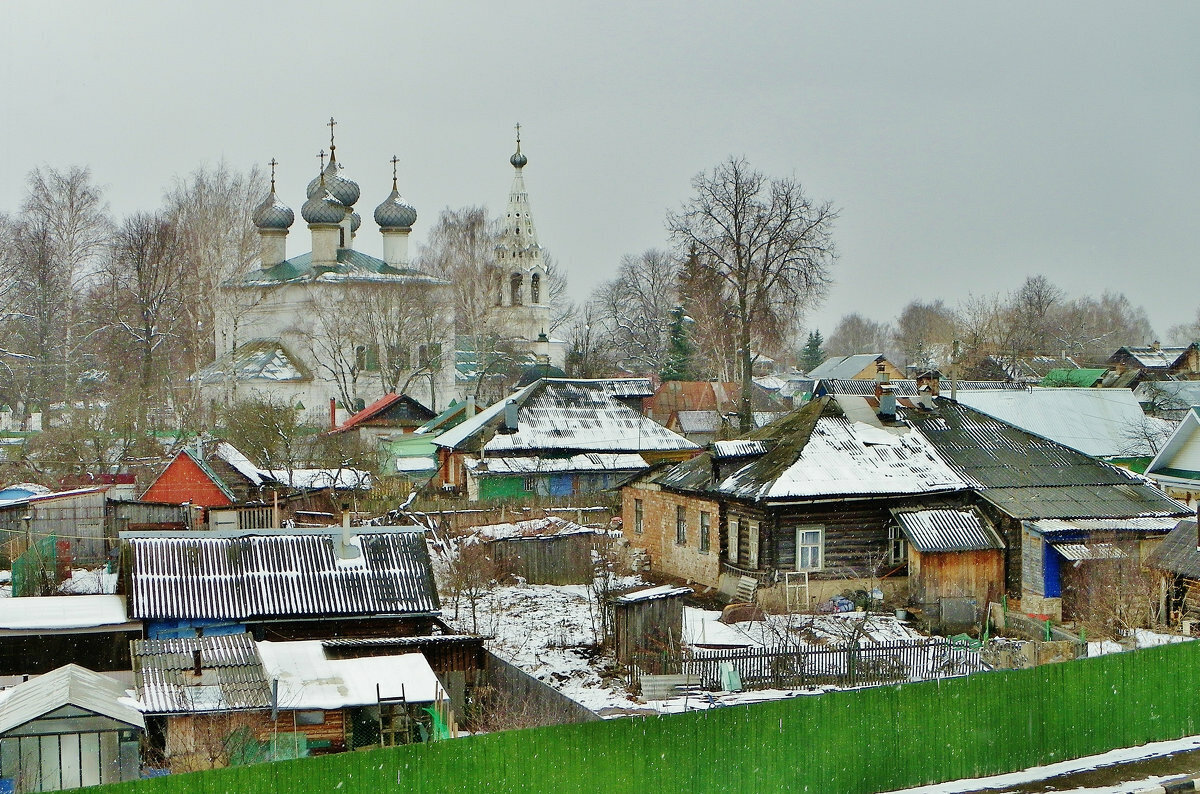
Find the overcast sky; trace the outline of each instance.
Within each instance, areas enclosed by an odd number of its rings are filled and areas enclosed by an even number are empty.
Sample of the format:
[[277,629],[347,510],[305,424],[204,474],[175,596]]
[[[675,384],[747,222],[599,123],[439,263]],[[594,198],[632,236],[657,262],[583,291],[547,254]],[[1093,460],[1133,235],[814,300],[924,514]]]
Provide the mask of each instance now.
[[[797,177],[813,197],[832,200],[842,211],[836,234],[840,255],[829,300],[808,322],[828,334],[842,314],[855,311],[886,321],[910,300],[1014,290],[1027,274],[1042,273],[1073,295],[1115,289],[1146,308],[1157,332],[1196,316],[1200,220],[1200,3],[746,3],[396,2],[364,3],[138,2],[6,3],[0,50],[5,72],[3,142],[11,166],[0,187],[0,210],[17,210],[26,172],[38,165],[89,165],[117,216],[157,206],[171,180],[223,158],[238,169],[279,158],[279,195],[298,212],[327,140],[327,118],[338,117],[338,157],[363,189],[358,208],[366,218],[390,190],[390,157],[400,155],[400,191],[418,208],[417,244],[442,208],[479,204],[502,211],[510,182],[514,122],[522,122],[527,184],[542,245],[565,266],[576,298],[612,274],[622,255],[665,245],[664,213],[687,199],[693,175],[738,154],[769,175]],[[309,251],[308,232],[298,218],[289,240],[288,255]],[[369,220],[357,246],[377,254],[383,245]]]

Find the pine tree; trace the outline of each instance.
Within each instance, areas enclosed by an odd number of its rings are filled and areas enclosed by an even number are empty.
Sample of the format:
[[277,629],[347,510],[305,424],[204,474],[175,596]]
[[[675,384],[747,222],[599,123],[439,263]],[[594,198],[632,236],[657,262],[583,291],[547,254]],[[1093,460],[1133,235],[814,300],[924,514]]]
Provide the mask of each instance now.
[[812,370],[825,360],[825,353],[823,349],[824,340],[819,330],[814,330],[808,334],[807,340],[800,354],[800,365],[806,371]]
[[692,367],[693,345],[690,339],[690,325],[694,322],[685,312],[681,305],[671,311],[672,318],[668,331],[668,351],[667,360],[660,374],[662,380],[690,381],[695,379]]

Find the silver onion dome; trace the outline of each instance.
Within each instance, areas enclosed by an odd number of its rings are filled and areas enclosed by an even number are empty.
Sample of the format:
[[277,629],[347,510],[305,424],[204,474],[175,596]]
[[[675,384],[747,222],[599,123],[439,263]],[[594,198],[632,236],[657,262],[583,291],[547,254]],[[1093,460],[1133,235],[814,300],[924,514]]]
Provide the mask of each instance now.
[[520,151],[518,143],[518,149],[510,158],[510,162],[514,167],[519,169],[524,167],[528,163],[528,158]]
[[362,220],[361,215],[357,212],[351,212],[351,232],[356,233],[361,226]]
[[310,224],[329,224],[336,225],[342,223],[348,208],[327,191],[323,195],[315,196],[308,199],[302,207],[301,212],[303,219]]
[[417,211],[393,188],[390,194],[374,211],[374,219],[381,228],[388,229],[394,228],[401,229],[410,229],[417,219]]
[[294,223],[295,217],[294,212],[280,201],[272,189],[253,213],[253,222],[257,228],[265,230],[271,229],[280,230],[286,230]]
[[309,183],[307,194],[309,198],[313,198],[320,190],[322,177],[324,184],[324,189],[347,208],[353,206],[360,197],[360,188],[358,184],[340,173],[341,167],[337,162],[335,156],[331,155],[330,161],[320,176]]

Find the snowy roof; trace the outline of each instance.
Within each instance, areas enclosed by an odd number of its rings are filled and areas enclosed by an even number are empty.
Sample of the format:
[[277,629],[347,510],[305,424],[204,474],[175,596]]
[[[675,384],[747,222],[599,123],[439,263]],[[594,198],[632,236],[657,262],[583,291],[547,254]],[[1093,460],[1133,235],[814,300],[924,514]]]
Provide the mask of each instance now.
[[1090,544],[1078,543],[1052,543],[1053,548],[1069,561],[1104,559],[1124,559],[1130,555],[1114,544],[1108,543],[1094,543]]
[[684,586],[664,585],[640,590],[612,598],[613,603],[626,604],[639,603],[668,598],[690,595],[694,592],[692,588]]
[[279,681],[278,702],[286,709],[316,709],[331,710],[354,706],[373,705],[383,699],[404,697],[408,702],[422,703],[433,702],[448,697],[425,657],[420,653],[341,659],[328,659],[321,640],[285,642],[259,642],[257,647],[267,679]]
[[904,531],[913,547],[921,553],[935,552],[994,550],[1004,548],[1004,543],[986,520],[972,508],[952,509],[926,509],[918,510],[898,509],[891,511],[894,517]]
[[1174,346],[1162,347],[1154,345],[1144,346],[1127,346],[1120,348],[1110,357],[1109,361],[1114,363],[1119,360],[1123,352],[1135,360],[1140,367],[1148,369],[1167,369],[1173,366],[1189,350],[1191,346]]
[[265,482],[264,471],[254,464],[231,444],[222,440],[216,446],[214,453],[217,457],[229,464],[254,485],[260,485]]
[[285,485],[303,490],[342,489],[370,489],[372,482],[369,472],[349,468],[323,469],[262,470],[265,475]]
[[538,456],[489,456],[483,461],[473,458],[464,459],[464,463],[476,476],[579,472],[635,471],[647,468],[648,464],[640,455],[633,453],[584,453],[564,458],[554,458]]
[[384,261],[360,251],[348,248],[338,248],[336,254],[336,264],[330,267],[318,267],[313,265],[311,252],[296,256],[270,267],[252,271],[224,282],[221,287],[267,287],[290,283],[318,282],[327,283],[364,282],[445,285],[450,283],[415,269],[389,265]]
[[583,532],[592,533],[595,531],[558,516],[547,517],[511,523],[501,523],[471,527],[470,532],[481,537],[496,540],[500,539],[530,537],[546,537],[578,533]]
[[860,422],[852,422],[843,416],[820,416],[806,442],[798,451],[784,443],[730,475],[718,486],[718,490],[732,496],[760,499],[800,498],[871,494],[916,494],[962,490],[969,486],[941,458],[919,433],[912,432],[907,426],[885,429]]
[[784,388],[789,382],[778,376],[774,375],[768,375],[766,376],[759,376],[753,377],[753,382],[757,385],[769,391],[777,392]]
[[1171,431],[1171,424],[1146,416],[1133,393],[1127,389],[1064,388],[1036,388],[1011,390],[958,391],[957,398],[960,403],[1032,433],[1059,443],[1093,457],[1115,457],[1129,454],[1138,431],[1145,423],[1162,426],[1162,436]]
[[863,353],[846,356],[835,356],[828,358],[808,373],[809,379],[852,379],[864,370],[885,359],[883,353]]
[[1155,516],[1118,519],[1041,519],[1028,522],[1030,526],[1043,535],[1050,538],[1067,535],[1075,536],[1093,533],[1131,532],[1145,534],[1161,534],[1169,532],[1176,527],[1180,520],[1178,516]]
[[71,705],[127,724],[140,729],[144,727],[142,715],[130,702],[123,685],[113,678],[73,664],[69,664],[18,685],[7,692],[0,704],[0,735],[64,706]]
[[[502,453],[506,451],[579,450],[621,452],[696,450],[696,445],[622,404],[597,382],[562,379],[541,379],[435,438],[434,444],[453,449],[476,445],[480,438],[492,434],[485,444],[487,453]],[[510,401],[518,406],[518,421],[516,431],[506,432],[503,426],[505,407]]]
[[400,456],[395,459],[396,469],[399,472],[413,473],[420,472],[434,471],[438,468],[438,464],[433,458],[426,456]]
[[718,459],[757,456],[764,454],[768,449],[768,443],[762,440],[738,439],[736,440],[728,440],[716,441],[711,445],[714,457]]
[[686,434],[697,433],[715,433],[724,424],[722,416],[715,410],[687,410],[678,411],[673,414],[681,432]]
[[0,630],[15,631],[81,629],[124,625],[130,622],[123,596],[111,595],[78,595],[0,599]]
[[[209,712],[242,709],[265,709],[271,706],[270,687],[252,636],[246,634],[140,640],[133,642],[132,650],[136,689],[141,710],[150,714]],[[194,676],[195,650],[200,650],[201,677]]]
[[339,553],[337,536],[340,531],[239,533],[234,536],[210,532],[164,537],[158,534],[122,533],[132,552],[131,599],[133,616],[146,619],[293,617],[305,616],[429,614],[440,609],[424,538],[420,529],[393,528],[357,529],[349,544],[360,554],[346,557]]
[[41,493],[0,503],[0,507],[7,508],[22,505],[36,504],[54,500],[103,493],[111,487],[106,485],[97,487],[87,487],[48,493]]
[[246,342],[199,370],[191,379],[205,385],[221,384],[228,379],[237,381],[258,380],[274,382],[306,382],[312,380],[312,374],[300,359],[289,351],[281,340],[272,338],[257,338]]

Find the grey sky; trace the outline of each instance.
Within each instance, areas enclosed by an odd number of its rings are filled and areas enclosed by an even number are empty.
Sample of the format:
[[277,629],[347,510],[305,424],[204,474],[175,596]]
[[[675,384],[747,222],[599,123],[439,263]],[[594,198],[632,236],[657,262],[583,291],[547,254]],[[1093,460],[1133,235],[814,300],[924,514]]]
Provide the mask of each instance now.
[[[499,212],[511,178],[512,124],[522,122],[527,182],[542,244],[567,268],[576,298],[612,273],[621,255],[665,244],[664,213],[688,197],[690,177],[735,153],[769,174],[796,176],[814,197],[831,199],[843,210],[836,234],[841,255],[829,301],[809,321],[826,332],[849,310],[888,320],[909,300],[1014,289],[1028,273],[1043,273],[1073,294],[1118,290],[1145,306],[1157,331],[1193,318],[1200,301],[1194,288],[1200,233],[1200,3],[596,3],[156,3],[8,3],[0,44],[5,71],[3,139],[11,176],[0,184],[0,210],[17,209],[26,171],[39,164],[89,164],[117,214],[155,207],[172,178],[223,158],[239,169],[278,157],[280,196],[297,211],[327,138],[326,119],[338,117],[338,157],[361,186],[364,217],[390,191],[390,156],[400,154],[400,190],[420,211],[414,238],[418,244],[442,207],[484,203]],[[309,250],[307,231],[299,221],[290,236],[288,254]],[[368,220],[358,245],[376,254],[382,243]]]

